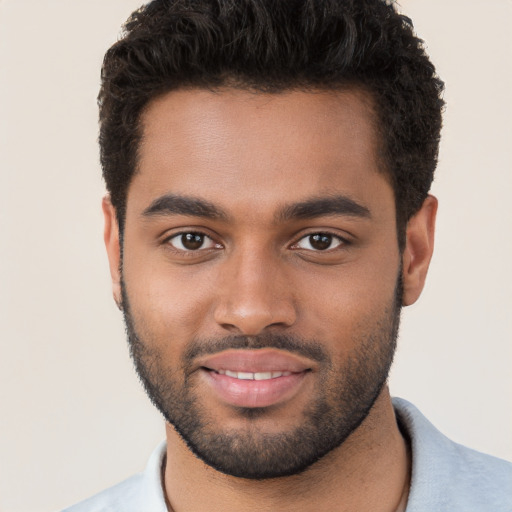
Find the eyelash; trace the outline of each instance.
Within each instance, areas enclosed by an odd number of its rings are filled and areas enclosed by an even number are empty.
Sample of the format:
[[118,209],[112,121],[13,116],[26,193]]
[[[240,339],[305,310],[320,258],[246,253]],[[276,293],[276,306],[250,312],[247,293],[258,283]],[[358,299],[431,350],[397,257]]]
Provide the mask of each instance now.
[[[222,244],[217,242],[209,235],[203,232],[190,230],[191,231],[183,231],[174,234],[166,238],[163,243],[170,246],[173,250],[181,254],[192,255],[196,255],[203,251],[214,249],[219,249],[223,248]],[[352,245],[350,241],[340,235],[327,231],[315,231],[302,236],[289,246],[291,250],[301,250],[301,249],[315,253],[328,253],[333,251],[342,246]],[[335,247],[328,247],[324,249],[310,249],[299,246],[299,243],[309,239],[309,244],[311,247],[311,237],[330,237],[329,245],[337,240],[338,242]],[[196,249],[187,249],[183,244],[183,238],[185,235],[202,237],[201,244],[202,246],[206,240],[210,240],[211,246],[206,248],[200,247]],[[181,247],[176,247],[170,242],[175,239],[179,239]]]
[[327,231],[315,231],[306,234],[299,238],[296,242],[291,245],[291,248],[295,250],[299,250],[302,248],[298,246],[301,241],[310,239],[315,236],[326,237],[331,237],[331,243],[337,240],[338,242],[335,247],[329,247],[325,249],[316,249],[318,250],[310,249],[305,249],[305,250],[317,253],[327,253],[333,251],[342,246],[347,246],[351,244],[351,243],[348,239],[343,237],[338,234]]
[[[195,231],[192,230],[188,231],[183,231],[172,235],[166,238],[162,243],[169,245],[173,250],[178,252],[182,254],[191,254],[189,255],[197,254],[201,251],[212,249],[218,249],[222,248],[222,245],[216,242],[212,237],[205,233],[200,231]],[[211,241],[212,246],[207,248],[200,247],[196,249],[188,249],[183,246],[183,236],[189,235],[202,237],[201,246],[207,240]],[[180,236],[181,238],[180,244],[183,248],[176,247],[170,242],[174,239],[180,240]]]

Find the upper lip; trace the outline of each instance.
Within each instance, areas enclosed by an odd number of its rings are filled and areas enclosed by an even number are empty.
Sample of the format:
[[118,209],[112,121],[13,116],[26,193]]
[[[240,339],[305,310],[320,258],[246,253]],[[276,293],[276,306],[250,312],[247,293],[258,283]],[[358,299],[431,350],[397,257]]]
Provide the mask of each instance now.
[[239,372],[248,372],[252,373],[277,371],[286,372],[299,373],[312,369],[312,362],[301,356],[288,352],[276,349],[229,349],[215,354],[202,357],[198,360],[198,365],[213,371],[228,370]]

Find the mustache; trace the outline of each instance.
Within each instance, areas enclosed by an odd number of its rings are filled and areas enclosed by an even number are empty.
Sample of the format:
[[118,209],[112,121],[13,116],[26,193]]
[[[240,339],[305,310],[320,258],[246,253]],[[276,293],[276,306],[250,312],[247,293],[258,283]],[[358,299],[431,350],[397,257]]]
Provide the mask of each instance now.
[[320,363],[329,363],[330,359],[326,351],[318,342],[310,340],[308,341],[296,336],[273,334],[262,334],[260,335],[233,335],[216,339],[194,339],[190,344],[183,356],[183,359],[186,364],[190,364],[195,358],[212,355],[230,349],[247,349],[256,350],[266,348],[272,348],[290,352],[303,356]]

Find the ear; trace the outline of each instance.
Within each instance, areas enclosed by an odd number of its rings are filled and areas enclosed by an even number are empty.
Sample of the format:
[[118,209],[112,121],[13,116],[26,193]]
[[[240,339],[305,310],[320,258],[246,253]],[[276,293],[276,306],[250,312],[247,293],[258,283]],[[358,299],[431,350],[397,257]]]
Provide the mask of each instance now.
[[419,211],[409,220],[406,230],[406,243],[403,255],[403,292],[402,305],[407,306],[413,304],[419,297],[423,289],[434,246],[435,222],[438,204],[437,199],[433,196],[429,195],[423,203]]
[[122,309],[121,278],[121,267],[120,269],[121,258],[119,228],[115,209],[111,202],[109,194],[103,198],[102,204],[102,208],[104,216],[104,240],[108,256],[112,285],[113,297],[119,309]]

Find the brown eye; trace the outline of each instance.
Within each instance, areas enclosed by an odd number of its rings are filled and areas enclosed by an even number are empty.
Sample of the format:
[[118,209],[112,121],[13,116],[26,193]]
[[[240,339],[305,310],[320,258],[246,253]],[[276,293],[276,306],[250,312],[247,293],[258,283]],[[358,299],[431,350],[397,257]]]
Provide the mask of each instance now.
[[191,250],[195,250],[199,249],[203,245],[204,239],[204,235],[193,233],[189,233],[181,235],[181,243],[186,249]]
[[297,243],[297,247],[301,249],[305,249],[315,251],[324,251],[335,248],[339,246],[343,243],[342,239],[334,235],[327,233],[314,233],[303,238]]
[[311,246],[315,249],[320,250],[325,250],[329,248],[332,242],[332,236],[324,234],[317,234],[309,236],[309,242]]
[[201,233],[188,232],[186,233],[181,233],[174,236],[169,239],[169,243],[176,249],[183,251],[197,251],[201,249],[209,249],[215,247],[216,245],[211,238],[206,235]]

